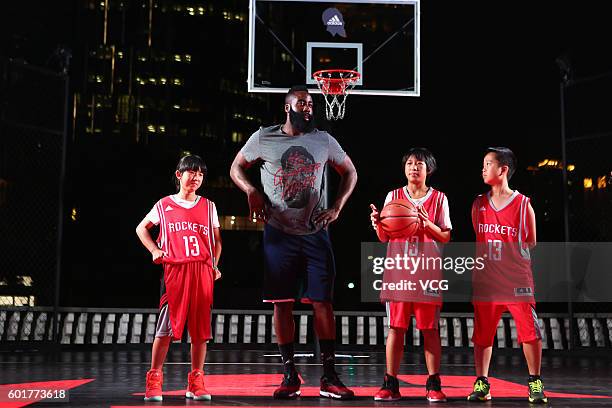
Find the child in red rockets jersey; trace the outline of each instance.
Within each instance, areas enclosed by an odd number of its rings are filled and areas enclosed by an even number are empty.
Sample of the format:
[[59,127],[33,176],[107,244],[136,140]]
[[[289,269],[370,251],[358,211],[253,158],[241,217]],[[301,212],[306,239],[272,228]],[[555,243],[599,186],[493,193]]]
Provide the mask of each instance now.
[[477,379],[474,384],[474,390],[468,397],[469,401],[486,401],[491,399],[490,386],[487,379],[492,352],[492,347],[498,323],[504,311],[509,311],[515,320],[519,342],[522,346],[529,370],[529,403],[544,403],[548,401],[544,393],[540,372],[542,350],[541,329],[535,310],[534,287],[529,252],[536,244],[536,229],[535,214],[528,197],[509,187],[508,182],[516,168],[516,158],[510,149],[503,147],[488,148],[483,163],[482,176],[485,183],[492,187],[489,193],[477,196],[472,207],[472,219],[479,255],[485,259],[484,268],[473,272],[474,330],[472,340],[474,344],[474,356]]
[[[147,373],[145,401],[162,401],[163,365],[171,340],[180,340],[186,321],[191,339],[191,371],[188,376],[188,388],[185,397],[197,400],[210,400],[211,396],[204,387],[204,365],[206,353],[206,342],[211,339],[211,317],[214,280],[219,279],[221,275],[217,267],[221,251],[220,227],[215,204],[204,197],[195,194],[201,186],[206,173],[206,165],[200,157],[188,154],[179,161],[175,174],[178,193],[159,200],[135,230],[142,243],[151,252],[153,262],[163,265],[164,272],[162,282],[159,317],[153,346],[151,368]],[[159,225],[159,235],[156,243],[148,231],[154,225]]]
[[[389,322],[389,329],[386,346],[386,372],[382,387],[373,398],[377,401],[395,401],[401,398],[397,376],[403,355],[405,334],[414,313],[418,328],[423,333],[425,358],[429,376],[426,386],[426,399],[431,402],[444,402],[447,398],[442,391],[439,373],[441,353],[439,330],[439,315],[442,302],[440,294],[430,292],[419,295],[411,295],[407,298],[387,301],[387,311]],[[421,226],[416,234],[408,238],[390,238],[380,227],[380,216],[376,207],[371,203],[371,220],[380,242],[389,242],[389,246],[404,247],[408,241],[411,246],[415,246],[423,251],[429,251],[439,243],[449,242],[452,226],[450,220],[448,202],[445,194],[426,185],[426,179],[436,170],[436,161],[431,152],[423,148],[413,148],[403,157],[403,167],[408,182],[406,186],[389,192],[385,201],[385,205],[393,199],[403,199],[411,201],[418,210]]]

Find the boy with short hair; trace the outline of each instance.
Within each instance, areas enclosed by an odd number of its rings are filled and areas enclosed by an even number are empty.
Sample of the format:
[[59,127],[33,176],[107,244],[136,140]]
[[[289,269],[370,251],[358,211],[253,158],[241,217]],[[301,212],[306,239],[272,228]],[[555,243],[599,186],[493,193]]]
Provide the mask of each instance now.
[[468,401],[484,402],[491,399],[490,385],[487,379],[492,352],[492,347],[498,323],[504,311],[509,311],[515,320],[519,342],[522,346],[529,370],[529,403],[547,403],[540,374],[542,347],[541,329],[535,309],[534,287],[529,250],[536,245],[536,229],[535,214],[529,198],[510,188],[508,182],[516,168],[516,159],[512,151],[505,147],[492,147],[487,149],[483,162],[482,175],[484,182],[492,188],[487,194],[480,195],[474,200],[471,213],[479,255],[485,259],[485,266],[481,271],[475,270],[473,276],[474,329],[473,335],[475,368],[477,377],[472,394],[467,397]]
[[[427,185],[427,180],[436,169],[437,165],[435,158],[429,150],[424,148],[411,148],[403,158],[402,163],[407,184],[388,193],[384,205],[395,199],[409,200],[418,212],[420,227],[414,235],[393,238],[387,235],[380,225],[380,215],[376,207],[371,203],[371,222],[380,242],[389,242],[388,255],[403,253],[409,256],[418,256],[424,253],[439,256],[439,245],[449,241],[452,227],[450,219],[448,201],[445,194]],[[439,332],[439,316],[442,303],[441,294],[436,291],[423,292],[419,294],[413,293],[403,295],[398,298],[383,292],[380,298],[386,301],[387,313],[389,320],[389,329],[386,346],[386,371],[381,389],[374,396],[374,401],[395,401],[401,398],[397,376],[403,356],[405,335],[411,320],[411,315],[415,315],[416,325],[423,335],[425,360],[429,376],[426,385],[426,399],[430,402],[446,402],[446,397],[441,388],[440,370],[441,348]],[[435,272],[421,269],[417,271],[419,276]],[[384,274],[395,272],[388,270]]]

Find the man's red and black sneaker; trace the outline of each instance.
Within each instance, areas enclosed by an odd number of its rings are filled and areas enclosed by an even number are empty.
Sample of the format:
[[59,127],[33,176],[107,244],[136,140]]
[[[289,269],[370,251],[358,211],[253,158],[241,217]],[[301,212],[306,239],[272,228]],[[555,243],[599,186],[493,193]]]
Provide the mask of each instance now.
[[375,395],[374,398],[375,401],[396,401],[401,399],[401,395],[399,391],[399,382],[397,378],[388,374],[385,374],[382,387]]
[[274,392],[273,397],[276,399],[294,399],[298,397],[301,393],[300,388],[301,382],[296,371],[292,373],[284,375],[283,380],[281,384]]
[[426,383],[426,399],[430,402],[447,402],[446,396],[441,389],[441,382],[439,374],[435,374],[429,376]]
[[354,398],[354,392],[349,389],[342,383],[337,374],[333,373],[335,374],[329,375],[324,375],[321,377],[320,388],[320,396],[329,398],[345,400]]

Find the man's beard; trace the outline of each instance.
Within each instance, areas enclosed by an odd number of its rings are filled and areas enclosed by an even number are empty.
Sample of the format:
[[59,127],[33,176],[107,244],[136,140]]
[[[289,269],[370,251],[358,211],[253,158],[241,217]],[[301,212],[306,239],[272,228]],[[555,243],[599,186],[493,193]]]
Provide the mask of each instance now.
[[315,127],[314,118],[311,114],[310,116],[310,120],[306,121],[304,118],[304,114],[296,112],[290,107],[289,115],[290,123],[294,129],[301,133],[308,133],[312,131]]

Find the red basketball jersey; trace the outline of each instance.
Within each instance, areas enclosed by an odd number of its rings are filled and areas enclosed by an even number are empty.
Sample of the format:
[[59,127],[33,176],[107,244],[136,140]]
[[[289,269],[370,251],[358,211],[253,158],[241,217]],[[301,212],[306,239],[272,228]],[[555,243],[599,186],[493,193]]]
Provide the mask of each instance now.
[[166,254],[163,259],[163,263],[175,264],[198,261],[206,262],[211,268],[214,257],[214,240],[212,214],[213,216],[212,202],[205,198],[198,196],[198,203],[193,207],[188,209],[179,205],[168,196],[156,202],[156,207],[160,221],[160,229],[157,241],[158,245]]
[[[395,259],[399,256],[402,260],[401,267],[394,266],[390,268],[385,268],[385,273],[383,277],[383,283],[397,283],[402,282],[406,285],[412,285],[413,290],[381,290],[381,299],[391,301],[432,303],[441,304],[442,300],[442,294],[440,290],[422,287],[421,285],[431,281],[439,282],[443,277],[440,263],[433,261],[441,257],[441,247],[420,227],[415,234],[409,237],[390,239],[387,248],[387,258]],[[447,212],[449,207],[445,203],[445,194],[432,188],[422,200],[415,200],[410,197],[405,187],[394,190],[388,194],[385,204],[391,200],[400,199],[411,201],[417,207],[422,205],[427,212],[429,220],[444,230],[452,229]],[[419,264],[404,262],[404,258],[418,260]]]
[[484,270],[473,270],[473,287],[474,301],[481,301],[505,303],[522,302],[534,302],[534,288],[529,249],[525,244],[530,233],[528,229],[527,216],[530,199],[516,191],[505,205],[499,209],[495,208],[490,197],[490,193],[478,196],[473,203],[472,212],[472,220],[477,242],[477,256],[484,258]]
[[[450,225],[444,225],[446,216],[443,205],[444,203],[445,197],[444,193],[432,188],[428,194],[430,196],[420,203],[416,200],[413,200],[406,191],[406,187],[402,187],[394,190],[390,194],[393,200],[398,199],[402,199],[410,201],[416,206],[419,205],[423,206],[429,216],[429,220],[440,227],[444,230],[450,229]],[[408,239],[414,242],[422,243],[427,242],[436,242],[426,234],[424,230],[420,228],[413,236]],[[396,238],[389,241],[391,242],[406,241],[406,238]]]

